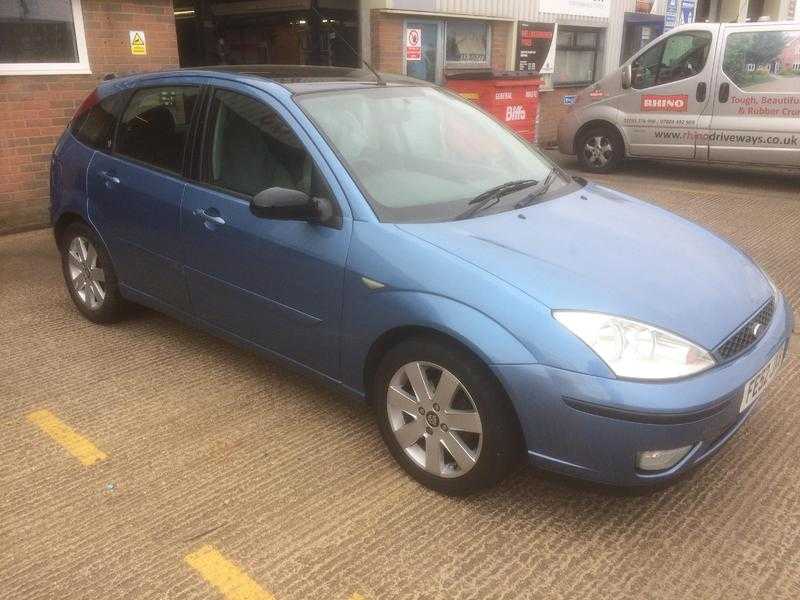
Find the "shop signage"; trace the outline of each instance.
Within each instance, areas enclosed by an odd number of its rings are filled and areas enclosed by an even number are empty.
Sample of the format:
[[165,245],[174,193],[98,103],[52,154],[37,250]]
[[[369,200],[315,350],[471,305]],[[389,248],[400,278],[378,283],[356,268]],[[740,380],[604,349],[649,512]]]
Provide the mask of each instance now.
[[666,0],[664,23],[663,33],[665,33],[673,28],[677,25],[679,0]]
[[406,35],[406,61],[419,61],[422,57],[421,45],[422,45],[422,28],[408,28]]
[[696,0],[682,0],[681,5],[680,24],[689,24],[694,23],[695,17],[696,4]]
[[610,6],[611,0],[539,0],[539,12],[567,15],[604,18],[608,18],[610,14]]
[[521,21],[518,24],[518,32],[516,66],[516,71],[528,71],[542,73],[552,73],[554,69],[554,62],[556,47],[554,41],[557,37],[557,24],[551,23],[536,23]]
[[147,55],[146,44],[146,40],[144,31],[129,31],[130,47],[132,55]]

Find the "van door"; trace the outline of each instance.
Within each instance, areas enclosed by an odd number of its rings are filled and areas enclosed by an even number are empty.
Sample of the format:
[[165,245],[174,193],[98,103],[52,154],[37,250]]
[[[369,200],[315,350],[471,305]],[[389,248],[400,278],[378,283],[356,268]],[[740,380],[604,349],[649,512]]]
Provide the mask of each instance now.
[[740,163],[794,166],[800,166],[800,28],[800,24],[729,26],[723,30],[724,44],[721,68],[717,69],[717,80],[715,84],[715,103],[708,140],[709,160]]
[[691,159],[695,157],[695,134],[700,116],[706,111],[709,104],[709,87],[712,82],[713,62],[711,52],[715,25],[702,28],[676,31],[643,51],[631,62],[631,88],[618,99],[618,106],[622,114],[621,125],[630,156]]

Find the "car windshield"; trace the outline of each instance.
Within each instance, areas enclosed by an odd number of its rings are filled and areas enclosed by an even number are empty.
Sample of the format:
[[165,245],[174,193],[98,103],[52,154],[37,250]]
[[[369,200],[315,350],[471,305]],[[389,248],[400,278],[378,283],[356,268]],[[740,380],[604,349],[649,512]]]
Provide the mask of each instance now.
[[[475,199],[482,201],[481,213],[508,210],[528,191],[525,186],[507,187],[512,193],[501,192],[501,197],[488,197],[484,203],[480,195],[511,182],[544,182],[553,169],[553,164],[537,150],[509,131],[500,123],[460,98],[433,88],[420,86],[389,86],[347,91],[325,92],[297,95],[295,100],[326,137],[364,193],[380,220],[386,222],[426,222],[445,221],[479,213],[468,204]],[[549,195],[568,185],[570,180],[560,175],[549,181]]]

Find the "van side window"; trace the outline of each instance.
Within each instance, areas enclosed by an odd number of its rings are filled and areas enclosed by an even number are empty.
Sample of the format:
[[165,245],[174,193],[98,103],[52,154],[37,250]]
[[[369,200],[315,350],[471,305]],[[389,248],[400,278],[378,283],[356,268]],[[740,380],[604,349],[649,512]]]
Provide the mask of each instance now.
[[727,39],[723,62],[723,71],[739,89],[751,92],[766,92],[796,94],[800,93],[800,31],[774,30],[766,31],[731,33]]
[[122,108],[122,95],[118,94],[104,98],[85,113],[76,118],[71,125],[71,131],[76,138],[83,143],[95,149],[107,152],[111,150],[112,137]]
[[115,152],[148,164],[177,173],[181,171],[184,148],[190,125],[193,112],[199,96],[199,88],[175,86],[140,89],[132,98],[122,118],[116,140]]
[[637,89],[644,89],[652,86],[674,82],[696,75],[702,71],[707,61],[712,39],[711,33],[702,31],[680,33],[671,36],[659,44],[651,48],[633,62],[632,67],[632,86]]
[[302,191],[310,195],[331,197],[322,179],[316,174],[313,161],[298,138],[278,114],[268,106],[254,99],[232,92],[217,89],[212,101],[207,138],[210,142],[205,159],[205,180],[212,185],[249,196],[253,196],[269,187],[280,187]]

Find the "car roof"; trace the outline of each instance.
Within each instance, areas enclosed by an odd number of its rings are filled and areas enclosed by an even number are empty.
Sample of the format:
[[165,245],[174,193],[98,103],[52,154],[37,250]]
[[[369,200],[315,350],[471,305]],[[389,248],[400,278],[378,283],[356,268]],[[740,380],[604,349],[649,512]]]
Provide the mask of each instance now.
[[[294,65],[220,65],[189,68],[158,72],[158,76],[181,75],[220,75],[230,77],[242,76],[274,82],[289,90],[293,94],[373,87],[379,84],[375,75],[368,69],[343,67]],[[380,73],[381,80],[388,85],[401,85],[430,86],[428,82],[404,76]],[[144,78],[155,73],[133,75],[130,79]]]

